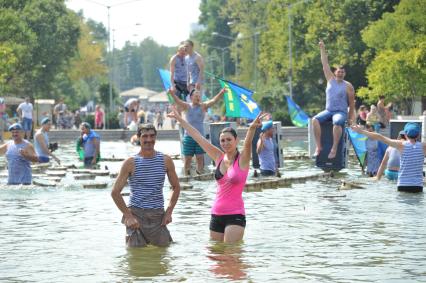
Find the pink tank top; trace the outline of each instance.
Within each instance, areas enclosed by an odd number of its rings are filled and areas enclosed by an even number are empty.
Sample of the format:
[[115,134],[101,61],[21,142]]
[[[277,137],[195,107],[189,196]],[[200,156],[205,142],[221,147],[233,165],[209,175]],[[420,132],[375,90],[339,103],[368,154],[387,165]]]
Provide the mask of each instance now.
[[[211,213],[217,215],[225,215],[240,214],[245,215],[244,200],[243,202],[242,193],[248,176],[249,168],[242,170],[239,166],[239,160],[240,156],[238,156],[236,161],[228,169],[221,179],[217,180],[217,188],[216,197],[212,208]],[[219,167],[225,155],[223,155],[215,162]]]

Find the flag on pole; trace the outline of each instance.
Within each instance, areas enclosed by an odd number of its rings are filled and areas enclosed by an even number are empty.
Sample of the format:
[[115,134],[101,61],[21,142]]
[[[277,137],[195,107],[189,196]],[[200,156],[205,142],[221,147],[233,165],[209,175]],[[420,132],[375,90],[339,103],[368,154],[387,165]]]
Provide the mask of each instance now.
[[225,97],[224,97],[226,109],[226,116],[229,117],[255,119],[260,112],[260,108],[259,107],[252,97],[253,91],[249,90],[230,81],[218,78],[222,88],[226,88]]
[[169,102],[170,103],[174,103],[173,97],[170,95],[169,91],[172,85],[171,81],[170,79],[171,75],[170,71],[162,69],[158,69],[165,91],[166,91]]
[[359,162],[361,167],[364,169],[367,152],[366,142],[368,137],[364,135],[356,132],[349,128],[346,128],[347,134],[348,132],[349,139],[354,148],[355,154]]
[[291,118],[293,124],[298,127],[307,127],[308,125],[309,116],[301,109],[299,105],[298,105],[288,96],[286,96],[288,108],[288,111]]

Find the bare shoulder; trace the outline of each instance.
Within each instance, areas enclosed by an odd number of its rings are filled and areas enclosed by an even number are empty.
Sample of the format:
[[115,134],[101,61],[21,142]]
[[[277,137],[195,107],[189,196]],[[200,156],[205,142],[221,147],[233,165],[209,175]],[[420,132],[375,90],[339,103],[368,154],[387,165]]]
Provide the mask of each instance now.
[[128,158],[124,161],[122,165],[121,170],[123,170],[127,172],[133,172],[134,164],[134,157],[130,157]]
[[164,161],[166,169],[171,169],[175,166],[174,165],[172,158],[169,155],[165,154],[163,154],[164,158]]

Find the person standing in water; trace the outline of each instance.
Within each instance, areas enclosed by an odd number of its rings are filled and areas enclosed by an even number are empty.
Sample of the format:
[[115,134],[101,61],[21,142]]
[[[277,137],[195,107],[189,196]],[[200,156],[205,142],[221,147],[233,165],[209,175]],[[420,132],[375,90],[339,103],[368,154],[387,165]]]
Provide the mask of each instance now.
[[[179,110],[182,110],[186,112],[186,120],[191,126],[195,128],[204,136],[204,128],[203,123],[207,110],[221,99],[226,91],[224,87],[215,97],[205,102],[201,102],[201,95],[200,91],[193,89],[190,94],[191,103],[184,102],[172,93],[172,96]],[[196,156],[196,170],[197,174],[203,173],[204,167],[204,153],[205,153],[198,143],[185,130],[183,141],[184,169],[185,175],[190,175],[191,162],[194,155]]]
[[32,144],[23,138],[24,134],[24,130],[20,123],[16,123],[11,125],[8,129],[12,136],[12,140],[0,146],[0,155],[5,154],[7,160],[8,166],[8,185],[30,185],[32,182],[32,175],[31,162],[38,162],[39,159],[34,150]]
[[348,124],[350,125],[355,122],[355,92],[352,84],[344,80],[346,74],[344,66],[338,66],[333,74],[330,68],[324,42],[320,40],[319,47],[320,47],[321,59],[324,74],[327,80],[326,97],[326,109],[312,118],[315,139],[316,143],[316,149],[314,155],[318,156],[322,150],[321,137],[321,124],[326,121],[332,121],[333,125],[333,145],[328,155],[328,159],[334,159],[336,156],[337,149],[343,130],[345,123],[348,117]]
[[[157,135],[157,131],[152,124],[143,124],[139,126],[137,134],[140,142],[140,150],[138,154],[125,160],[113,188],[111,195],[116,205],[123,214],[123,223],[125,224],[127,233],[126,242],[128,247],[141,247],[151,244],[158,246],[168,246],[172,241],[169,230],[165,226],[172,222],[172,213],[180,194],[180,184],[175,169],[173,161],[170,157],[154,149]],[[166,173],[172,190],[167,208],[164,211],[164,204],[163,189]],[[126,186],[127,182],[130,187],[130,198],[127,207],[121,194],[122,189]]]
[[406,140],[390,139],[378,133],[366,131],[360,126],[353,126],[351,127],[354,131],[365,135],[369,138],[381,141],[386,144],[399,150],[401,156],[399,173],[397,185],[398,191],[408,192],[412,193],[423,192],[423,166],[426,149],[426,143],[422,143],[416,140],[420,133],[420,126],[416,123],[407,123],[404,128]]
[[48,132],[50,131],[52,124],[50,118],[45,117],[41,122],[41,129],[37,130],[34,136],[34,144],[35,150],[39,158],[39,162],[42,163],[46,163],[50,161],[50,156],[58,163],[60,164],[60,160],[49,150],[49,141]]
[[250,126],[246,135],[242,151],[239,152],[237,146],[239,141],[235,130],[229,127],[222,130],[220,134],[220,143],[221,149],[213,145],[195,128],[182,118],[176,108],[172,108],[172,112],[167,115],[177,120],[187,132],[203,149],[217,165],[215,173],[215,177],[217,185],[216,197],[211,211],[210,232],[210,239],[217,241],[223,241],[227,243],[233,243],[242,240],[244,234],[246,223],[244,202],[242,197],[242,193],[245,186],[250,165],[252,144],[253,138],[257,127],[261,127],[261,120],[265,115],[260,113]]
[[[377,180],[380,180],[383,174],[383,172],[387,179],[394,181],[398,179],[398,177],[400,166],[400,158],[401,158],[399,150],[397,148],[389,147],[388,147],[378,170],[376,177]],[[406,135],[404,131],[400,131],[397,139],[400,140],[405,140],[405,135]]]
[[260,167],[260,171],[262,176],[273,176],[277,174],[277,164],[275,156],[275,147],[273,139],[274,129],[272,120],[268,120],[270,121],[263,122],[261,128],[262,132],[259,137],[257,144],[257,153],[259,157]]

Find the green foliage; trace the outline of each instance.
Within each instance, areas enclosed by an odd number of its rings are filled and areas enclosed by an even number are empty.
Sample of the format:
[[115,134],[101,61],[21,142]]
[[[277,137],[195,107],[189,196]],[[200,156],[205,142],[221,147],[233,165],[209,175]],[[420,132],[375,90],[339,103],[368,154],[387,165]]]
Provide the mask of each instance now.
[[286,111],[277,111],[272,113],[273,120],[276,121],[281,121],[283,127],[284,126],[294,126],[291,120],[291,118],[288,112],[288,111],[284,110]]
[[107,122],[108,120],[107,125],[109,125],[109,129],[118,129],[120,128],[119,123],[118,116],[118,112],[114,111],[115,112],[111,112],[107,111],[106,114],[105,119]]
[[[106,109],[110,109],[110,87],[109,83],[103,83],[99,86],[98,90],[99,96],[102,104],[105,105]],[[111,94],[112,102],[114,102],[118,95],[114,87],[112,85]]]
[[9,71],[7,82],[1,81],[2,88],[16,95],[21,96],[31,94],[35,97],[51,98],[54,92],[55,79],[58,73],[63,72],[75,51],[79,34],[79,20],[75,14],[67,9],[63,1],[51,0],[33,0],[29,1],[0,1],[0,20],[0,42],[11,48],[16,61],[14,65]]
[[370,100],[375,99],[380,95],[384,95],[393,101],[402,99],[408,102],[404,107],[411,112],[411,104],[413,99],[422,96],[426,96],[426,23],[424,16],[426,13],[426,6],[423,0],[403,0],[396,8],[394,13],[385,13],[381,19],[373,23],[362,32],[363,39],[366,43],[376,54],[367,71],[368,80],[369,84],[368,88],[362,88],[359,94]]

